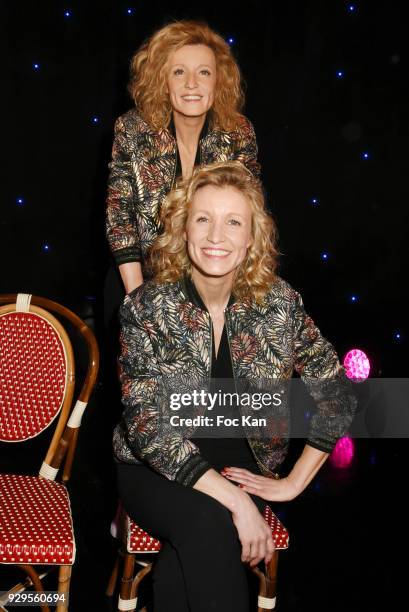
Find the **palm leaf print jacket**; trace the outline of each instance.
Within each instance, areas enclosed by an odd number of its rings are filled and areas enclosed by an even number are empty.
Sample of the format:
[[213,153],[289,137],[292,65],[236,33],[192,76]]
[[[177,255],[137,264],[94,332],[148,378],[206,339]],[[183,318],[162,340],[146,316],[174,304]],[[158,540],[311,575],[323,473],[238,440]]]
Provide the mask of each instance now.
[[[144,263],[149,249],[157,236],[159,225],[160,206],[166,196],[174,186],[181,169],[174,127],[172,122],[169,128],[156,131],[147,124],[138,114],[136,109],[132,109],[116,120],[115,133],[108,185],[106,224],[107,237],[114,259],[118,265],[134,261]],[[241,122],[235,131],[210,130],[207,120],[200,135],[195,165],[207,165],[214,162],[234,160],[241,161],[255,176],[259,176],[259,165],[256,160],[257,156],[257,146],[253,125],[243,116]]]
[[[192,281],[184,277],[179,282],[159,284],[149,281],[126,296],[120,311],[121,327],[121,353],[119,358],[124,410],[121,421],[114,431],[114,452],[117,460],[129,463],[144,462],[170,480],[190,487],[211,466],[201,457],[199,449],[189,438],[193,437],[195,427],[180,428],[169,426],[169,398],[163,394],[161,381],[165,379],[177,390],[210,378],[212,330],[210,315],[198,306]],[[308,444],[329,453],[338,439],[346,433],[354,415],[356,401],[349,382],[332,346],[322,335],[304,309],[301,297],[287,282],[278,277],[261,303],[230,300],[225,317],[235,380],[276,379],[288,382],[294,370],[300,374],[317,403],[317,409],[310,423]],[[271,476],[284,459],[287,451],[288,437],[278,435],[274,424],[267,423],[266,433],[272,425],[273,435],[254,436],[251,427],[244,432],[263,475]]]

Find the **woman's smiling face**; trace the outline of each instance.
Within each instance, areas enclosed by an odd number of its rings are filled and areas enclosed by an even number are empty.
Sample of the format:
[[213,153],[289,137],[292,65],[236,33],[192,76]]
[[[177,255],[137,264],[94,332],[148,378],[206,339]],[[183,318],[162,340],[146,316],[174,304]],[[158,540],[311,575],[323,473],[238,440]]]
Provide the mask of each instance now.
[[242,193],[235,188],[230,186],[218,187],[208,185],[197,190],[193,198],[186,225],[185,236],[187,243],[187,251],[194,268],[200,274],[207,277],[226,277],[226,280],[232,280],[235,272],[245,258],[252,239],[251,230],[252,218],[250,204]]
[[185,45],[170,55],[168,63],[167,76],[167,86],[171,104],[174,112],[190,117],[197,117],[205,115],[213,104],[216,81],[216,59],[212,50],[205,45],[199,44],[195,45]]

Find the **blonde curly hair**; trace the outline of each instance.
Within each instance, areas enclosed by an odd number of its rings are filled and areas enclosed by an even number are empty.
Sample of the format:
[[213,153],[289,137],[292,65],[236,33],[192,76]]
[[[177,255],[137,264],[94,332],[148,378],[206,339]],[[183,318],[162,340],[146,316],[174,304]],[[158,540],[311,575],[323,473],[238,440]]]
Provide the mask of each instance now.
[[221,188],[226,187],[233,187],[246,197],[251,209],[252,225],[251,229],[252,241],[245,258],[235,272],[232,290],[237,299],[261,302],[275,280],[278,262],[277,237],[277,229],[274,221],[267,210],[261,185],[245,167],[238,161],[216,163],[197,169],[190,178],[179,183],[163,202],[161,213],[161,226],[164,230],[157,238],[150,251],[150,263],[155,283],[175,282],[186,274],[190,277],[192,270],[192,264],[187,251],[187,245],[184,236],[191,204],[196,192],[200,189],[209,185]]
[[130,72],[130,79],[128,90],[144,120],[155,129],[167,128],[171,120],[172,109],[167,89],[167,74],[168,60],[171,54],[183,46],[199,44],[206,45],[214,52],[216,60],[216,83],[214,103],[209,112],[210,127],[228,131],[236,129],[240,122],[244,99],[240,70],[225,40],[205,23],[197,21],[183,20],[166,25],[156,32],[144,43],[131,59]]

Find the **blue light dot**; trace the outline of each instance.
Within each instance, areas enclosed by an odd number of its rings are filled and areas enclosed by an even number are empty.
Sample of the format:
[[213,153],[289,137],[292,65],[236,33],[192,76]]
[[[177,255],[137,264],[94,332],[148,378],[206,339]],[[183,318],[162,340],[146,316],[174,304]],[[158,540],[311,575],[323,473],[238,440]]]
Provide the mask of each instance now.
[[16,199],[16,203],[19,205],[24,205],[24,198],[20,197],[17,197]]
[[127,8],[127,11],[126,11],[128,15],[132,15],[134,12],[134,8],[132,7]]
[[396,340],[400,340],[401,339],[401,335],[400,332],[395,332],[394,337]]
[[353,302],[354,303],[358,301],[358,296],[356,295],[351,295],[350,299],[352,303]]
[[313,198],[312,197],[311,202],[313,205],[317,205],[319,204],[319,200],[317,198]]
[[348,8],[349,12],[354,12],[356,7],[353,5],[349,5]]
[[99,122],[99,118],[97,116],[93,116],[95,117],[92,117],[92,121],[95,125],[96,124]]
[[233,37],[229,37],[227,43],[228,41],[229,46],[230,45],[234,44],[235,40]]
[[336,73],[338,78],[343,78],[344,74],[343,71],[337,71],[337,73]]
[[48,252],[50,249],[50,245],[48,244],[44,244],[43,247],[43,251]]
[[369,153],[367,152],[363,152],[362,154],[362,158],[365,159],[369,159]]
[[35,70],[39,70],[40,66],[38,63],[33,63],[33,69]]
[[71,17],[71,12],[70,10],[66,10],[65,12],[64,10],[64,16],[67,18]]
[[324,251],[321,255],[322,260],[328,260],[329,256],[329,254],[325,252]]

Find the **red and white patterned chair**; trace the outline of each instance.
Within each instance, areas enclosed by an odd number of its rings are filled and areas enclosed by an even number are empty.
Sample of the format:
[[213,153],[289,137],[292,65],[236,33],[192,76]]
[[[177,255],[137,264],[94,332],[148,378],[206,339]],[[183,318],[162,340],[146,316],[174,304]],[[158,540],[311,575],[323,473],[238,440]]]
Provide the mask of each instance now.
[[[141,581],[152,569],[153,563],[146,562],[146,555],[159,552],[161,545],[160,541],[151,536],[132,521],[128,515],[119,507],[117,515],[112,525],[114,529],[113,535],[122,539],[123,548],[118,555],[115,565],[107,590],[107,595],[112,597],[118,577],[120,556],[124,557],[123,567],[120,591],[118,602],[118,611],[132,611],[136,610],[138,595],[138,588]],[[278,559],[279,550],[287,549],[289,545],[289,533],[267,504],[264,511],[264,517],[271,529],[273,539],[275,546],[275,551],[270,562],[265,568],[265,574],[258,567],[250,568],[259,577],[258,612],[266,612],[275,608]],[[135,563],[142,567],[135,575]]]
[[[64,597],[69,593],[71,570],[75,557],[75,544],[69,496],[65,484],[69,480],[81,419],[96,380],[99,362],[99,352],[93,332],[76,314],[59,304],[44,298],[23,294],[0,295],[0,322],[0,443],[24,442],[37,436],[50,426],[54,425],[54,434],[38,476],[0,474],[0,564],[14,564],[30,577],[9,591],[14,593],[32,584],[37,592],[43,592],[41,578],[54,567],[59,567],[58,590]],[[85,342],[88,350],[88,368],[78,399],[74,405],[73,399],[75,379],[74,356],[70,340],[63,326],[49,311],[55,312],[73,325]],[[57,476],[64,460],[64,469],[61,479],[63,483],[57,482]],[[6,605],[7,593],[0,602],[0,607]],[[43,612],[50,612],[48,605],[40,605]],[[68,609],[59,604],[56,611]],[[34,566],[41,566],[41,576]]]

